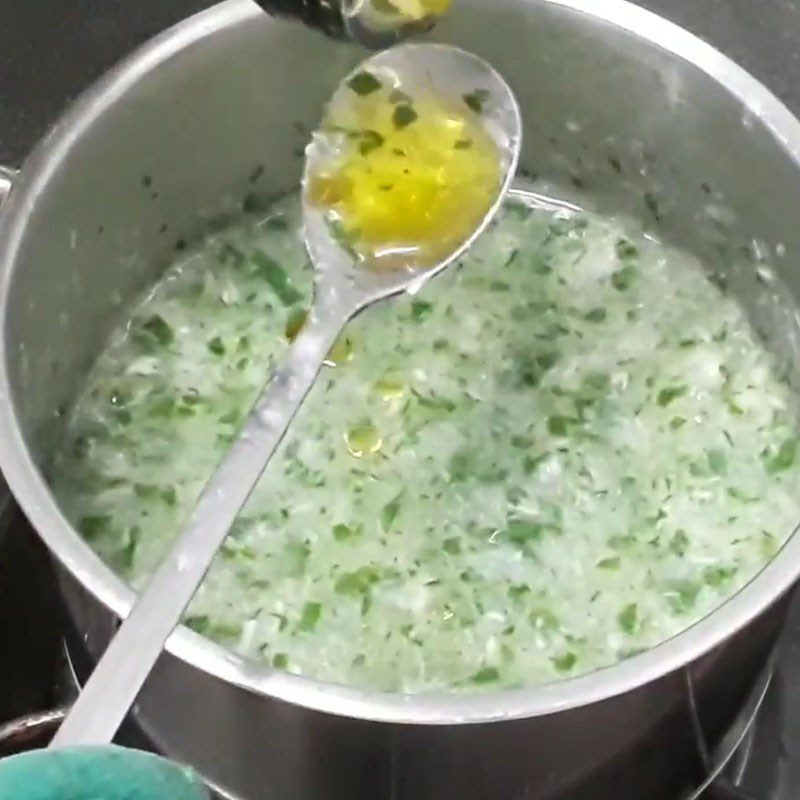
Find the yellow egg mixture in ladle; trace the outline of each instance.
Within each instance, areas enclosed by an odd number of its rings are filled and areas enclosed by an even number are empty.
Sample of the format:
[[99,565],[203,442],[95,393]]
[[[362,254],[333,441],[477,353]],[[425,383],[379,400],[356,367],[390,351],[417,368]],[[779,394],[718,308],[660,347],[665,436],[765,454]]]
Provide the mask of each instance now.
[[334,141],[334,155],[310,181],[309,201],[330,211],[330,219],[337,226],[338,235],[366,264],[377,269],[418,268],[433,265],[468,239],[496,197],[503,167],[497,145],[485,130],[481,114],[489,97],[486,91],[476,90],[456,99],[444,98],[431,91],[418,92],[413,96],[403,90],[394,76],[364,70],[350,77],[348,98],[329,109],[321,133]]
[[373,5],[376,9],[391,13],[397,13],[413,20],[420,20],[430,17],[440,17],[447,11],[452,4],[452,0],[373,0]]

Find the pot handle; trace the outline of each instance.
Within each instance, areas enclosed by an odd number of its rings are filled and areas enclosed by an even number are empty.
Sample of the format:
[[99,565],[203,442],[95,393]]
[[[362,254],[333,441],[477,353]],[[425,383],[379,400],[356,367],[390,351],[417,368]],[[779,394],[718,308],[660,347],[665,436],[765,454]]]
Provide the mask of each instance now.
[[33,749],[45,748],[68,713],[68,707],[64,706],[45,711],[30,714],[0,725],[0,757],[17,754]]
[[1,204],[10,191],[12,186],[13,180],[17,173],[17,171],[13,169],[1,166],[0,167],[0,202]]

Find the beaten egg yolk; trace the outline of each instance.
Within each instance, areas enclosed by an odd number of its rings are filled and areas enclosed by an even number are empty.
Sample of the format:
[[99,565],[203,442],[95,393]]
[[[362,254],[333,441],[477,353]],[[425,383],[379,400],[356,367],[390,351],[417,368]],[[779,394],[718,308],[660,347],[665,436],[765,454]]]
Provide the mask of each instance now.
[[395,88],[385,86],[370,72],[361,72],[349,80],[352,102],[342,103],[325,119],[323,134],[338,137],[336,153],[322,171],[310,177],[308,189],[310,202],[329,211],[338,236],[369,266],[378,269],[431,267],[448,256],[470,237],[496,199],[501,176],[501,158],[497,145],[485,130],[480,116],[488,96],[479,91],[451,103],[432,95],[413,98]]

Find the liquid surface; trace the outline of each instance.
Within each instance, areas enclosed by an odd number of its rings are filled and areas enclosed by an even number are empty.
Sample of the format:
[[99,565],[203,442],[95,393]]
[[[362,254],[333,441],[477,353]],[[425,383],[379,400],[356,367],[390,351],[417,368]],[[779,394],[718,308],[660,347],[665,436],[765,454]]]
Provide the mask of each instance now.
[[[326,368],[192,605],[187,625],[250,658],[317,679],[386,690],[492,690],[573,676],[615,662],[687,628],[753,576],[775,553],[800,518],[800,468],[790,396],[736,303],[722,294],[690,256],[660,244],[626,220],[532,209],[512,200],[463,264],[425,287],[424,294],[371,308],[346,331],[335,366]],[[298,233],[298,202],[290,198],[268,219],[215,239],[164,276],[106,348],[76,406],[56,468],[56,490],[65,511],[103,558],[137,587],[151,574],[265,380],[267,365],[279,358],[310,301],[311,272]]]
[[310,176],[308,195],[311,203],[327,210],[336,236],[372,267],[383,269],[433,266],[458,249],[473,233],[496,200],[501,178],[501,159],[498,148],[481,123],[481,113],[488,97],[478,91],[457,100],[446,100],[432,94],[411,96],[395,74],[365,71],[353,75],[328,112],[320,133],[331,153],[320,170]]

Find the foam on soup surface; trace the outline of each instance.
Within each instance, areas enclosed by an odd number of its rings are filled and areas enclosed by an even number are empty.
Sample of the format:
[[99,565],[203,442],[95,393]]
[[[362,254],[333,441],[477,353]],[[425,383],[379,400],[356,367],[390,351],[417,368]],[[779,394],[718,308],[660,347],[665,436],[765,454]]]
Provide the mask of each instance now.
[[[739,306],[711,283],[693,258],[646,235],[630,221],[528,206],[513,198],[468,257],[420,293],[372,308],[350,325],[204,583],[185,622],[192,628],[246,656],[292,672],[328,681],[392,691],[487,690],[542,682],[595,670],[662,641],[700,619],[756,573],[774,554],[800,518],[800,467],[790,393]],[[208,476],[233,438],[273,365],[301,326],[310,298],[312,272],[300,238],[298,201],[293,196],[277,205],[269,217],[210,240],[165,275],[110,340],[78,401],[56,467],[55,489],[66,512],[97,552],[134,586],[141,587],[167,549]]]

